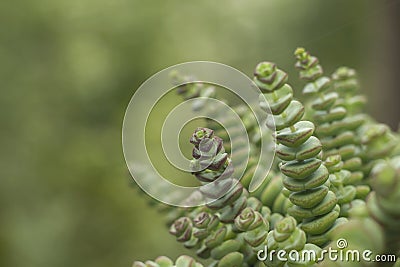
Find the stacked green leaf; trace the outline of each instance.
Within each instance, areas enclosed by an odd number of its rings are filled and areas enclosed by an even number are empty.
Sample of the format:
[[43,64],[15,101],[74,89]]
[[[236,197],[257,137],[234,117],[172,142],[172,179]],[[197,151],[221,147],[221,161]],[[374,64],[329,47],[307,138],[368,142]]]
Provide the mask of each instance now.
[[[231,144],[236,144],[232,156],[238,164],[234,167],[238,169],[244,168],[245,172],[242,182],[248,186],[257,163],[257,154],[258,148],[256,145],[260,143],[261,133],[254,115],[246,105],[237,105],[233,107],[233,111],[239,116],[250,138],[250,151],[248,150],[247,141],[247,136],[242,135],[242,129],[237,120],[232,116],[226,116],[226,109],[221,106],[224,104],[218,105],[207,106],[207,98],[216,98],[216,88],[208,84],[196,82],[194,77],[189,77],[181,76],[174,72],[173,76],[175,85],[179,85],[177,90],[178,94],[182,96],[184,100],[194,99],[193,110],[198,111],[203,111],[205,116],[211,119],[206,120],[208,128],[213,129],[216,135],[223,139],[225,144],[225,149],[228,153],[231,152]],[[247,163],[247,157],[250,155],[249,161]],[[222,100],[223,104],[228,101]],[[229,136],[226,129],[229,129]]]
[[256,254],[259,250],[264,248],[267,244],[267,237],[270,226],[269,225],[269,221],[265,219],[263,214],[249,207],[248,207],[242,211],[239,216],[236,217],[235,222],[235,227],[240,231],[244,233],[243,238],[245,241],[252,249]]
[[366,122],[360,127],[356,129],[354,133],[358,136],[358,141],[362,146],[362,150],[360,154],[362,161],[362,169],[366,177],[367,177],[377,160],[384,158],[390,155],[398,143],[399,139],[397,139],[387,125],[377,123],[370,117],[363,113],[363,107],[366,101],[363,95],[358,94],[359,87],[359,83],[357,79],[356,72],[352,69],[345,67],[341,67],[336,70],[332,76],[334,90],[339,94],[342,101],[339,105],[346,107],[354,116],[364,117]]
[[[335,91],[330,91],[332,82],[330,78],[323,75],[323,70],[319,62],[318,58],[309,54],[304,48],[297,48],[295,54],[297,61],[295,65],[299,70],[300,74],[300,78],[308,82],[303,89],[303,94],[313,97],[311,104],[313,111],[312,121],[316,126],[316,135],[320,140],[322,144],[324,159],[333,155],[339,155],[344,162],[343,169],[351,172],[351,176],[346,176],[343,182],[346,185],[354,185],[361,182],[363,178],[362,165],[362,161],[359,156],[361,149],[356,132],[365,121],[365,117],[361,114],[355,113],[364,102],[364,98],[356,96],[350,98],[349,93],[354,92],[353,88],[357,85],[357,81],[352,78],[338,81],[335,85]],[[364,199],[369,192],[369,187],[365,185],[357,186],[357,198]],[[342,92],[341,96],[338,92]]]
[[[275,251],[275,254],[262,255],[266,258],[262,261],[265,265],[270,267],[277,266],[314,266],[322,250],[320,247],[310,243],[306,243],[306,233],[298,227],[296,221],[293,217],[287,216],[277,223],[274,230],[269,232],[267,238],[267,247],[269,252]],[[277,255],[281,251],[286,251],[284,257],[288,261],[283,261],[278,258]],[[304,255],[310,255],[309,257]]]
[[[281,173],[270,170],[264,178],[257,189],[249,194],[259,199],[264,206],[268,206],[273,212],[277,212],[282,214],[286,213],[291,204],[287,196],[284,195],[282,191],[284,189],[282,184]],[[255,171],[265,171],[265,169],[269,168],[268,163],[263,166],[264,162],[259,162],[259,150],[253,147],[260,144],[257,138],[253,138],[253,142],[250,143],[250,151],[248,160],[246,163],[248,151],[247,147],[239,142],[239,147],[236,146],[232,154],[232,158],[234,158],[236,162],[242,163],[240,167],[235,165],[236,169],[244,168],[243,175],[240,181],[247,190],[253,178],[257,175]],[[255,118],[252,120],[248,119],[246,124],[248,133],[252,134],[251,128],[255,129],[258,128]],[[235,136],[239,131],[234,131],[231,137],[234,143],[244,137]],[[259,137],[264,139],[263,142],[273,142],[272,139],[268,139],[266,134],[261,135],[261,132]],[[246,115],[240,112],[246,110],[239,107],[234,110],[239,110],[238,113],[243,119]],[[215,135],[219,136],[216,131]]]
[[238,230],[242,232],[243,239],[245,242],[251,249],[257,257],[255,262],[253,266],[261,267],[264,266],[279,266],[284,263],[280,261],[278,265],[275,265],[269,260],[264,261],[263,257],[263,253],[267,253],[269,244],[268,238],[273,230],[280,227],[285,218],[281,215],[276,213],[271,214],[265,207],[259,211],[255,210],[249,206],[241,212],[241,213],[235,220],[235,225]]
[[[235,144],[235,148],[231,153],[231,157],[235,162],[235,169],[244,171],[240,181],[244,187],[249,190],[249,186],[252,180],[255,176],[261,175],[265,176],[256,191],[250,193],[250,196],[256,197],[266,206],[270,207],[273,212],[278,212],[282,214],[286,213],[287,209],[290,205],[290,202],[286,196],[282,193],[283,187],[279,172],[277,173],[272,170],[269,172],[264,171],[269,168],[270,168],[269,163],[260,161],[260,149],[259,149],[262,137],[262,142],[271,143],[273,142],[271,136],[264,133],[257,132],[256,129],[260,129],[254,116],[250,113],[248,108],[241,105],[234,107],[234,111],[239,115],[246,128],[247,132],[250,136],[250,152],[242,135],[240,135],[240,131],[234,130],[230,132],[231,143]],[[228,125],[232,129],[239,128],[234,124],[238,121],[231,121],[224,112],[220,112],[217,116],[224,117],[219,120],[224,121],[224,125]],[[223,140],[229,140],[229,136],[223,136]],[[221,131],[216,131],[215,135],[220,136]],[[256,172],[264,172],[267,174],[257,174]]]
[[[328,232],[344,221],[339,218],[340,208],[335,193],[329,190],[329,184],[325,184],[329,177],[329,171],[318,157],[322,147],[321,143],[317,137],[313,136],[315,128],[313,122],[301,120],[304,113],[304,107],[299,101],[293,100],[293,90],[286,82],[288,77],[285,72],[277,68],[275,64],[268,62],[262,62],[256,66],[254,81],[263,93],[260,97],[260,106],[264,107],[268,103],[271,109],[266,123],[269,128],[276,129],[276,140],[278,144],[276,154],[283,161],[279,168],[285,176],[283,182],[284,186],[291,192],[289,199],[295,205],[287,212],[301,222],[301,228],[306,232],[309,242],[319,245],[324,245],[329,241]],[[264,110],[269,113],[269,108]]]
[[[218,218],[220,228],[210,228],[218,231],[212,232],[199,231],[204,234],[205,240],[215,240],[213,233],[226,232],[222,229],[233,229],[232,233],[244,231],[236,228],[232,228],[235,218],[247,207],[258,212],[262,212],[267,217],[273,220],[281,217],[278,215],[271,216],[270,210],[261,203],[257,198],[249,197],[247,190],[236,179],[232,178],[233,172],[233,168],[232,163],[227,153],[225,153],[222,139],[214,135],[213,131],[207,128],[198,128],[191,137],[190,141],[194,146],[192,154],[193,156],[192,165],[193,173],[199,181],[205,183],[200,189],[207,203],[206,206],[216,215],[212,218]],[[232,238],[225,243],[223,238],[218,234],[220,243],[211,243],[211,246],[201,240],[193,231],[186,230],[193,233],[191,236],[183,234],[188,232],[179,232],[178,236],[184,237],[185,246],[189,247],[194,246],[199,246],[197,253],[204,257],[210,256],[215,259],[225,262],[231,262],[226,259],[233,257],[239,262],[238,252],[241,254],[240,260],[246,259],[247,262],[255,260],[254,254],[252,250],[248,250],[249,246],[240,245],[240,241],[232,241]],[[179,225],[194,226],[201,230],[200,225],[195,223],[191,224],[189,222],[190,218],[180,218],[187,223],[175,222]],[[202,221],[201,217],[205,217],[205,213],[201,213],[194,221]],[[175,225],[171,233],[177,233]],[[246,236],[246,232],[239,236]]]
[[175,263],[169,258],[164,256],[161,256],[157,258],[153,261],[149,261],[143,262],[135,261],[132,266],[133,267],[203,267],[203,265],[197,262],[192,258],[188,256],[184,255],[183,255],[179,257],[178,257]]
[[[198,128],[192,136],[191,143],[194,144],[192,165],[193,173],[200,182],[208,183],[201,187],[200,190],[208,202],[207,207],[219,213],[221,221],[231,223],[238,214],[244,208],[256,197],[261,204],[266,206],[275,208],[277,210],[284,211],[289,205],[286,197],[282,195],[282,182],[277,179],[281,176],[268,175],[259,188],[250,195],[254,198],[248,198],[249,195],[246,189],[236,179],[232,178],[233,172],[233,166],[228,154],[224,151],[222,139],[214,135],[213,131],[207,128]],[[274,180],[269,180],[272,176]],[[224,195],[223,198],[218,197]],[[231,190],[228,189],[232,186]]]
[[[394,266],[399,266],[400,240],[399,220],[400,178],[399,134],[391,131],[386,125],[377,123],[364,112],[366,98],[358,93],[359,85],[355,71],[345,67],[339,68],[330,78],[325,76],[318,60],[303,49],[298,49],[295,54],[298,60],[296,65],[300,70],[300,77],[308,82],[304,89],[305,93],[316,97],[307,112],[311,121],[303,120],[305,109],[301,103],[293,99],[293,90],[287,83],[287,74],[269,62],[260,63],[256,68],[254,81],[261,90],[260,105],[267,115],[266,125],[273,131],[276,142],[276,154],[281,161],[278,169],[269,172],[257,190],[249,194],[247,191],[254,175],[261,168],[256,168],[260,149],[260,141],[265,138],[254,116],[246,106],[240,105],[233,107],[243,123],[250,138],[250,152],[236,121],[214,106],[208,108],[206,99],[217,95],[214,87],[206,84],[190,83],[178,86],[178,92],[186,99],[194,99],[193,110],[201,110],[230,128],[231,140],[237,143],[233,157],[243,163],[236,167],[246,169],[240,182],[234,178],[233,164],[231,158],[225,151],[221,137],[229,139],[224,128],[219,124],[208,119],[207,125],[216,129],[198,128],[190,140],[193,145],[192,172],[203,185],[185,201],[191,202],[192,198],[200,198],[208,204],[199,207],[174,209],[162,204],[154,204],[162,211],[169,212],[170,232],[187,248],[194,250],[199,257],[212,260],[210,267],[309,266],[314,266],[316,259],[320,260],[321,247],[343,250],[344,254],[353,255],[355,250],[361,253],[370,250],[372,259],[379,254],[392,254],[398,258]],[[134,267],[150,266],[154,267],[191,266],[203,266],[188,256],[180,256],[175,263],[166,257],[160,257],[153,261],[135,262]],[[317,266],[375,266],[375,262],[331,260],[326,256]],[[141,174],[154,190],[168,193],[144,168]],[[369,183],[373,189],[366,202],[355,197],[363,197],[366,193],[361,185]],[[277,259],[277,253],[287,251],[287,259]],[[345,246],[339,247],[338,239],[344,239]],[[170,193],[171,201],[181,197]],[[248,153],[251,161],[245,165]],[[272,256],[263,252],[275,251]],[[301,255],[314,256],[304,259]],[[289,255],[301,257],[296,260]],[[195,79],[185,78],[189,82]],[[348,220],[339,216],[347,216]],[[227,147],[230,152],[230,143]]]
[[[207,106],[205,101],[200,97],[216,97],[216,91],[213,86],[201,83],[193,83],[196,78],[180,76],[176,72],[174,75],[174,84],[181,84],[178,88],[178,93],[186,100],[191,99],[195,99],[193,110],[204,111],[205,115],[222,123],[223,127],[211,119],[207,120],[207,127],[214,130],[214,134],[224,140],[226,152],[231,152],[231,144],[234,143],[235,147],[232,153],[231,158],[235,160],[235,169],[244,171],[240,181],[247,190],[251,182],[257,169],[258,164],[265,164],[259,161],[260,151],[259,147],[262,142],[268,143],[274,143],[270,135],[262,133],[255,116],[247,106],[240,104],[232,107],[233,111],[240,117],[241,121],[245,127],[250,141],[250,152],[247,145],[246,136],[242,136],[240,126],[232,116],[226,116],[226,110],[217,105]],[[277,174],[265,176],[256,192],[250,194],[258,198],[275,212],[279,212],[285,214],[290,202],[281,192],[283,188],[281,180]],[[230,128],[229,136],[224,128]],[[263,171],[270,166],[264,166]]]
[[349,211],[353,205],[357,205],[357,201],[353,202],[356,196],[357,190],[353,185],[346,185],[346,181],[350,178],[351,172],[342,169],[343,165],[340,155],[332,155],[327,158],[324,163],[330,173],[329,177],[330,185],[330,189],[334,192],[336,196],[341,209],[340,210],[340,215],[345,217],[349,217]]
[[348,114],[352,115],[361,114],[368,118],[368,120],[374,120],[365,114],[365,106],[367,102],[366,96],[359,93],[359,89],[360,87],[356,71],[350,68],[342,66],[342,67],[337,68],[330,78],[333,80],[333,89],[339,96],[335,104],[337,106],[342,106],[346,108]]
[[177,237],[177,241],[182,242],[186,248],[195,250],[198,256],[205,259],[211,258],[215,260],[215,264],[222,267],[239,266],[243,263],[244,257],[243,253],[241,251],[243,242],[232,229],[232,224],[221,223],[217,215],[206,212],[201,212],[193,219],[186,217],[181,217],[172,224],[170,229],[170,233]]
[[[277,221],[281,220],[283,216],[276,213],[271,213],[270,209],[262,205],[256,198],[250,197],[247,202],[247,206],[235,219],[234,224],[219,221],[219,213],[215,214],[207,211],[200,212],[194,218],[186,217],[181,217],[172,224],[170,228],[170,233],[174,235],[178,241],[183,243],[186,248],[195,250],[196,254],[200,257],[206,259],[210,258],[215,260],[215,265],[222,266],[228,266],[232,262],[246,266],[246,264],[252,265],[257,263],[256,252],[258,251],[256,248],[258,242],[266,241],[266,236],[269,230],[269,226],[274,227]],[[250,214],[255,215],[262,224],[255,227],[256,223],[249,225],[249,220],[252,220]]]
[[207,207],[214,211],[218,211],[221,222],[233,222],[235,217],[239,214],[241,210],[245,208],[248,194],[247,190],[243,188],[242,184],[232,177],[234,170],[230,159],[223,146],[223,141],[220,137],[214,136],[213,130],[206,128],[197,128],[189,141],[194,145],[192,154],[193,158],[191,162],[191,167],[195,176],[200,182],[205,184],[200,187],[200,191],[203,195],[207,203]]

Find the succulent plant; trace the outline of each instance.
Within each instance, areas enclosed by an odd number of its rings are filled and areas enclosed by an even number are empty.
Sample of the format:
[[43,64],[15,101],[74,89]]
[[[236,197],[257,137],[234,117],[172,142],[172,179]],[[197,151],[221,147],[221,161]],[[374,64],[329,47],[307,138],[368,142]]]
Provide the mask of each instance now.
[[260,97],[260,104],[263,108],[267,101],[271,106],[271,113],[267,118],[267,126],[271,128],[276,127],[276,139],[278,144],[276,154],[283,161],[279,168],[284,175],[283,185],[291,192],[289,198],[293,205],[287,212],[301,222],[301,227],[306,233],[309,241],[321,246],[330,241],[327,234],[345,220],[339,218],[340,210],[335,193],[330,190],[328,185],[329,171],[318,156],[322,148],[321,142],[313,135],[315,128],[313,122],[301,120],[304,114],[304,106],[298,101],[293,99],[293,90],[287,83],[288,75],[274,64],[269,62],[263,62],[256,65],[254,81],[263,93]]
[[[207,128],[201,127],[196,129],[190,138],[192,148],[191,172],[201,184],[195,195],[203,200],[205,205],[188,208],[177,208],[149,201],[166,216],[169,231],[184,247],[193,251],[201,261],[205,260],[211,266],[229,267],[300,266],[377,266],[377,262],[348,262],[320,257],[327,248],[339,249],[339,239],[348,242],[341,248],[344,252],[372,250],[372,256],[383,254],[392,256],[392,264],[400,267],[400,208],[398,204],[400,200],[400,134],[394,132],[387,126],[377,122],[365,112],[366,97],[359,93],[359,83],[355,70],[341,66],[329,77],[325,75],[318,59],[302,48],[298,48],[295,53],[300,79],[307,81],[302,91],[311,104],[305,106],[302,102],[294,99],[294,91],[288,83],[288,75],[271,62],[261,62],[256,67],[253,81],[260,90],[259,106],[266,116],[265,123],[272,135],[258,125],[253,113],[244,104],[234,105],[223,99],[238,115],[245,127],[247,136],[242,136],[237,123],[226,116],[217,106],[207,106],[207,98],[218,98],[216,87],[205,83],[195,83],[196,79],[173,73],[174,84],[178,86],[177,93],[186,100],[193,99],[193,110],[205,112],[219,121],[224,121],[224,126],[207,119]],[[268,164],[259,161],[261,139],[276,148],[277,164],[263,178],[255,191],[249,193],[249,185],[258,167],[266,169]],[[204,266],[189,256],[181,256],[175,262],[163,256],[152,261],[134,262],[133,266],[179,267]],[[265,250],[301,253],[312,253],[316,257],[309,259],[281,259],[275,256],[260,257]],[[162,185],[143,168],[140,173],[155,191],[168,193]],[[243,177],[235,177],[234,169],[244,169]],[[228,137],[225,128],[227,124],[232,130]],[[242,141],[249,136],[250,147]],[[231,142],[239,145],[231,152]],[[179,197],[170,193],[169,198]]]
[[[302,93],[312,98],[311,107],[313,111],[313,115],[310,119],[317,126],[315,134],[321,140],[322,146],[322,154],[325,159],[330,156],[335,155],[339,155],[343,161],[342,168],[344,170],[350,171],[350,175],[346,175],[343,180],[344,185],[355,185],[357,198],[364,199],[369,192],[369,187],[366,185],[359,185],[364,177],[362,170],[361,172],[362,161],[359,156],[361,152],[361,145],[357,136],[357,130],[365,123],[366,119],[362,113],[357,112],[365,101],[363,97],[350,96],[357,88],[358,83],[354,76],[354,72],[348,70],[348,75],[344,75],[346,70],[342,68],[337,71],[334,76],[335,82],[333,87],[330,77],[324,76],[323,69],[319,63],[318,58],[309,54],[304,48],[297,48],[295,54],[297,61],[295,65],[299,70],[301,78],[307,81]],[[350,186],[346,190],[352,190]]]

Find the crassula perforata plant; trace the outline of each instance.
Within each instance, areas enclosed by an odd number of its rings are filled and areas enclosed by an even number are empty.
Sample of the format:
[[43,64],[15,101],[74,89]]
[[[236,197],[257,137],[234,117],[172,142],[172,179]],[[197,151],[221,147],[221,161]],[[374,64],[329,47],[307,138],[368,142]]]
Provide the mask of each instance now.
[[[367,99],[360,94],[356,71],[346,67],[340,67],[331,75],[325,75],[319,60],[303,48],[297,48],[294,54],[294,64],[304,85],[302,90],[292,89],[287,73],[271,62],[262,62],[256,65],[253,80],[260,91],[259,106],[266,116],[265,124],[273,134],[260,132],[253,115],[241,105],[231,105],[243,122],[251,142],[250,157],[241,180],[234,176],[234,165],[230,157],[242,154],[243,146],[231,154],[229,143],[240,137],[235,130],[230,141],[222,126],[209,120],[206,127],[198,127],[188,139],[192,146],[191,174],[202,184],[198,194],[207,204],[193,208],[175,208],[157,203],[165,213],[169,231],[185,248],[193,251],[199,259],[181,255],[175,262],[166,257],[162,256],[153,261],[135,262],[133,266],[203,266],[205,262],[210,266],[379,266],[378,262],[333,260],[322,256],[324,250],[340,248],[343,252],[355,250],[371,252],[370,258],[379,255],[391,255],[390,262],[386,262],[386,266],[399,266],[400,244],[400,176],[399,135],[382,123],[378,123],[363,110]],[[225,115],[213,106],[207,106],[204,97],[218,98],[214,87],[206,84],[189,83],[178,87],[178,94],[185,99],[198,99],[193,106],[194,111],[204,111],[222,120]],[[254,192],[249,192],[249,183],[252,176],[261,139],[275,143],[276,163]],[[290,258],[266,257],[266,250],[292,252],[300,254],[304,251],[313,252],[317,258],[295,260]],[[295,98],[296,93],[304,95],[304,104]],[[174,73],[174,80],[191,80]],[[340,238],[347,242],[345,246],[339,247]]]

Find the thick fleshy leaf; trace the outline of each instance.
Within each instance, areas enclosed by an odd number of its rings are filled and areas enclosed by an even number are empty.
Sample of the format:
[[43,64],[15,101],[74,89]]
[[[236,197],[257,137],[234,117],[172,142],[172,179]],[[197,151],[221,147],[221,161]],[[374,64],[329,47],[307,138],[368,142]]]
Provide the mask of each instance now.
[[275,115],[281,114],[286,108],[290,103],[293,98],[293,91],[290,85],[286,84],[280,88],[271,93],[261,94],[259,98],[260,104],[261,109],[270,114],[271,113]]
[[326,150],[338,147],[349,144],[354,144],[355,142],[355,136],[354,132],[350,131],[345,131],[334,137],[330,136],[323,138],[320,139],[322,144],[323,144],[324,149]]
[[351,116],[353,117],[348,117],[340,121],[335,121],[331,123],[326,123],[319,126],[316,130],[317,137],[318,136],[324,137],[327,136],[334,136],[338,134],[344,129],[349,130],[353,130],[357,128],[364,123],[365,119],[364,116]]
[[218,266],[219,267],[242,267],[243,259],[244,258],[242,254],[239,252],[233,252],[225,256],[219,261]]
[[[304,94],[314,94],[322,92],[329,88],[331,81],[328,77],[321,77],[319,78],[313,82],[308,83],[304,88],[303,91]],[[303,71],[301,77],[308,80],[312,80],[321,75],[323,70],[317,67],[311,71],[307,73]]]
[[297,179],[303,179],[310,175],[315,171],[318,169],[322,162],[321,160],[314,158],[311,159],[302,161],[292,161],[281,165],[279,169],[283,172],[282,173],[289,177]]
[[297,160],[304,160],[317,156],[320,152],[322,148],[322,146],[318,138],[311,136],[308,140],[301,145],[297,147],[291,147],[285,146],[281,144],[277,146],[276,150],[277,156],[281,159],[286,161]]
[[173,261],[167,257],[163,256],[161,256],[157,258],[156,257],[155,261],[159,266],[160,267],[173,267],[174,265]]
[[[314,207],[312,208],[307,208],[299,206],[294,206],[289,209],[288,212],[291,216],[298,218],[306,219],[311,218],[318,216],[323,215],[331,211],[335,206],[337,202],[337,199],[335,195],[332,191],[328,191],[328,193],[323,200]],[[308,206],[308,204],[305,205]]]
[[234,252],[239,250],[241,245],[239,241],[231,239],[224,242],[220,245],[212,250],[211,253],[211,257],[216,260],[219,260],[229,253]]
[[184,255],[182,256],[180,256],[176,261],[176,267],[197,267],[199,266],[195,261],[194,259],[188,256]]
[[265,71],[260,69],[265,67],[270,68],[271,68],[271,66],[266,66],[272,64],[268,62],[262,62],[256,67],[255,76],[256,76],[253,81],[255,82],[255,83],[263,93],[269,93],[274,91],[283,86],[287,81],[288,77],[286,73],[281,70],[277,69],[275,68],[277,67],[272,67],[273,69],[267,70],[268,74],[263,72]]
[[309,121],[300,121],[293,125],[293,129],[287,128],[277,132],[276,137],[277,141],[282,144],[289,147],[296,147],[303,143],[313,134],[315,127],[313,123]]
[[291,102],[285,110],[285,111],[280,114],[281,115],[268,116],[267,118],[266,125],[271,129],[281,130],[287,127],[289,127],[293,125],[297,122],[303,117],[304,113],[304,107],[299,101],[293,100]]
[[225,227],[221,227],[206,239],[204,244],[209,248],[213,249],[214,248],[221,244],[223,242],[227,232],[227,228]]
[[[320,65],[316,65],[311,68],[306,70],[304,70],[300,71],[300,78],[309,81],[314,81],[323,74],[323,71],[321,66]],[[315,91],[308,91],[304,92],[303,90],[303,93],[314,93],[318,92],[317,87],[315,88],[311,88],[317,90]]]
[[339,215],[339,211],[340,209],[338,205],[332,211],[322,216],[308,222],[303,222],[300,226],[307,234],[314,235],[321,234],[325,232],[332,226]]
[[318,97],[317,99],[312,102],[311,107],[316,110],[327,110],[333,106],[336,102],[338,98],[338,94],[334,92],[329,92],[331,93],[326,94],[322,97]]
[[285,177],[283,180],[283,185],[288,189],[291,191],[296,192],[300,191],[314,188],[323,185],[327,180],[329,176],[329,173],[327,169],[324,165],[320,165],[320,167],[314,172],[309,176],[306,178],[301,180],[295,179],[289,177]]
[[323,200],[327,194],[329,190],[329,188],[325,186],[321,186],[316,188],[299,192],[295,192],[291,194],[289,198],[292,203],[296,205],[300,206],[304,208],[311,208],[315,206]]
[[341,107],[336,107],[332,109],[331,109],[328,111],[318,111],[314,113],[314,117],[315,121],[319,123],[319,124],[329,122],[340,120],[344,118],[346,116],[347,112],[345,108]]

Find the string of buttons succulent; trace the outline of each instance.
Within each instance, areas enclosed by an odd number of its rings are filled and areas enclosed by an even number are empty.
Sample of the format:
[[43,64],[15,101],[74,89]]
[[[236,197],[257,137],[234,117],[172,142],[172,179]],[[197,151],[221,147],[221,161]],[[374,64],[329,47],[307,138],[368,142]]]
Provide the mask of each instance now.
[[[133,267],[154,266],[164,267],[209,266],[230,267],[273,266],[400,266],[400,135],[386,125],[378,122],[366,112],[367,97],[363,95],[356,71],[347,67],[340,67],[331,74],[325,74],[319,59],[301,47],[294,51],[293,64],[300,77],[290,77],[273,62],[261,62],[255,66],[252,84],[260,93],[256,112],[244,104],[227,101],[228,97],[219,95],[218,85],[197,82],[191,73],[172,72],[170,78],[172,86],[177,86],[175,97],[184,101],[192,100],[192,110],[214,119],[206,119],[205,124],[193,129],[187,141],[191,146],[190,173],[201,186],[181,203],[189,203],[194,199],[201,201],[202,205],[175,207],[153,199],[149,202],[160,211],[170,234],[182,245],[182,255],[175,260],[163,255],[153,260],[134,261]],[[159,182],[142,166],[136,166],[139,174],[154,190],[168,195],[169,188]],[[233,120],[217,105],[210,105],[207,98],[221,101],[233,110],[244,125],[245,139],[238,124]],[[262,142],[275,152],[275,157],[271,163],[259,161]],[[251,184],[252,176],[261,170],[266,170],[255,188]],[[299,78],[303,88],[293,88],[289,81]],[[257,115],[263,118],[261,127],[257,126]],[[176,200],[180,195],[170,193],[168,197]],[[191,251],[192,258],[186,255],[185,250]],[[243,170],[238,178],[237,170]]]

